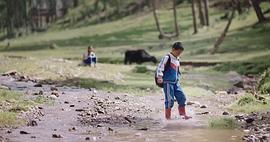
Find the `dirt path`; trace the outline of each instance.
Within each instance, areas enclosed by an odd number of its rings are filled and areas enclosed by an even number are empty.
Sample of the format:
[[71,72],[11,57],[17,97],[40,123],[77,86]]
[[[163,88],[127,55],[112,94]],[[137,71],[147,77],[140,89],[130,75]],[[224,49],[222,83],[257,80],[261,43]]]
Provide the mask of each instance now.
[[[212,130],[207,128],[208,118],[222,113],[221,106],[217,106],[218,102],[215,102],[215,96],[211,97],[196,97],[188,99],[195,101],[200,101],[201,104],[196,103],[187,107],[189,112],[194,118],[186,121],[179,118],[175,107],[173,113],[173,120],[169,121],[164,120],[163,112],[163,96],[160,94],[154,94],[146,96],[133,96],[126,94],[99,91],[92,89],[92,90],[73,87],[57,87],[50,85],[39,85],[30,81],[26,82],[17,80],[11,77],[2,76],[0,79],[0,84],[4,85],[14,90],[21,91],[31,95],[36,93],[42,91],[44,96],[55,99],[54,105],[47,105],[39,106],[39,110],[42,115],[38,117],[29,117],[27,120],[37,122],[37,125],[31,126],[25,126],[10,130],[6,129],[0,131],[1,136],[8,141],[16,141],[20,142],[25,141],[29,142],[33,141],[68,141],[72,142],[83,141],[131,141],[138,142],[151,141],[155,142],[160,141],[172,142],[177,141],[216,141],[217,137],[221,141],[239,141],[241,136],[240,132],[236,130]],[[210,112],[210,114],[198,115],[205,112]],[[201,108],[203,103],[206,107]],[[29,134],[21,134],[25,132]],[[34,87],[35,85],[40,87]]]

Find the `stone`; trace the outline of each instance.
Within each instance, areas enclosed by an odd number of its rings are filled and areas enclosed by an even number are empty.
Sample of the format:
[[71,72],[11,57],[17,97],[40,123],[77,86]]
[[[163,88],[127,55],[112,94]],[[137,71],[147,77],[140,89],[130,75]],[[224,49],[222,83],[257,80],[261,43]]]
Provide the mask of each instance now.
[[24,131],[20,131],[20,134],[31,134],[28,132]]
[[240,81],[232,85],[239,88],[244,88],[244,84],[243,81]]
[[222,115],[229,115],[229,113],[227,112],[223,112]]
[[188,101],[186,105],[191,105],[195,104],[195,102],[189,101],[189,103]]
[[28,122],[28,126],[37,126],[38,125],[36,121],[35,120],[31,120]]
[[53,86],[49,89],[52,91],[58,91],[58,88],[57,88]]
[[0,89],[6,90],[10,90],[10,88],[6,86],[0,85]]
[[70,105],[70,107],[75,107],[75,105]]
[[120,100],[120,97],[116,96],[118,97],[113,98],[116,100]]
[[252,123],[255,119],[250,117],[250,118],[245,119],[246,123]]
[[207,108],[207,106],[205,105],[201,105],[200,108]]
[[56,99],[58,98],[54,95],[47,96],[51,99]]
[[85,140],[87,140],[87,141],[91,139],[88,137],[86,137]]
[[108,126],[108,131],[113,131],[113,129],[109,127]]
[[54,96],[59,97],[59,95],[58,91],[54,90],[55,91],[52,91],[51,95],[56,95]]
[[35,87],[42,87],[42,84],[38,83],[33,86]]
[[52,134],[52,137],[55,138],[61,138],[63,137],[59,134]]
[[139,130],[147,131],[149,129],[145,127],[142,128],[138,129]]

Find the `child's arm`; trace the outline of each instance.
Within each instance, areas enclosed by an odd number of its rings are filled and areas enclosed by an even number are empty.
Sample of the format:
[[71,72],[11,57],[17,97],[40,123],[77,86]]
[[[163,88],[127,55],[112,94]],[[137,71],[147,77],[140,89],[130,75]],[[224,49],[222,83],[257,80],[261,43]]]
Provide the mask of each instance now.
[[158,66],[157,71],[157,77],[161,77],[162,79],[163,75],[163,72],[167,63],[168,59],[169,59],[169,55],[165,55],[167,56],[163,57],[161,61]]

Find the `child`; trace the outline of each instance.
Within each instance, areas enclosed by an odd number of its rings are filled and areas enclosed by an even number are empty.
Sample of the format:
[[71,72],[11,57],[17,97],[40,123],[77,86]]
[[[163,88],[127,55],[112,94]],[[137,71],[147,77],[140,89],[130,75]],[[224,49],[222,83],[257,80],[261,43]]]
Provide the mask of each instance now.
[[157,70],[157,82],[159,83],[163,83],[163,89],[165,96],[165,115],[166,119],[171,119],[171,108],[173,107],[174,103],[174,97],[175,97],[178,103],[178,110],[181,117],[186,120],[191,118],[193,118],[187,115],[186,116],[185,106],[186,98],[184,93],[179,83],[179,76],[181,75],[179,69],[180,66],[179,57],[184,50],[184,49],[181,42],[175,42],[172,47],[172,49],[170,53],[164,57],[163,58],[159,64]]
[[94,50],[92,46],[89,46],[88,49],[87,54],[86,52],[83,56],[83,63],[86,65],[90,65],[90,67],[93,63],[95,68],[96,66],[97,59],[96,56],[94,52]]

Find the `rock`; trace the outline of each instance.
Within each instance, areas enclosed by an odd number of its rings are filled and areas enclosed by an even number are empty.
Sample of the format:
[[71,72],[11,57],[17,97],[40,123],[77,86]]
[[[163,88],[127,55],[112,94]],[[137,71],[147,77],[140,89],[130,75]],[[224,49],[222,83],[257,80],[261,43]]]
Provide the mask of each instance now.
[[32,136],[29,138],[36,138],[36,136]]
[[52,91],[51,95],[56,95],[54,96],[59,97],[59,95],[58,91],[54,90],[55,91]]
[[86,137],[85,140],[90,140],[90,138],[88,137]]
[[196,113],[196,115],[205,115],[210,113],[208,112],[203,112],[199,113]]
[[13,132],[11,130],[7,130],[8,135],[9,134]]
[[70,107],[75,107],[75,105],[70,105]]
[[28,122],[28,126],[37,126],[38,125],[36,121],[35,120],[31,120]]
[[124,119],[130,123],[132,123],[132,122],[128,117],[124,117]]
[[244,88],[244,84],[243,81],[240,81],[232,85],[239,88]]
[[228,95],[227,92],[228,91],[217,91],[216,94],[219,95]]
[[229,113],[227,112],[223,112],[222,115],[229,115]]
[[74,110],[79,112],[86,111],[84,109],[76,109]]
[[10,76],[8,75],[12,76],[14,76],[19,73],[15,70],[11,70],[9,71],[8,71],[1,75],[4,76]]
[[246,123],[252,123],[255,119],[250,117],[250,118],[245,119]]
[[120,97],[116,96],[118,97],[113,98],[116,100],[120,100]]
[[145,127],[142,128],[138,129],[139,130],[147,131],[149,129]]
[[67,101],[63,102],[66,104],[69,104],[69,102]]
[[52,137],[55,138],[61,138],[63,137],[59,134],[52,134]]
[[10,90],[10,88],[6,86],[0,85],[0,89],[6,90]]
[[58,91],[58,88],[57,88],[53,86],[49,89],[52,91]]
[[186,105],[191,105],[195,104],[195,102],[189,101],[189,103],[188,101]]
[[38,106],[38,109],[43,109],[43,107]]
[[33,86],[35,87],[42,87],[42,84],[38,83]]
[[73,127],[68,130],[70,131],[76,131],[76,129],[77,128]]
[[38,94],[41,95],[45,94],[44,93],[41,89]]
[[20,131],[20,134],[31,134],[28,132],[24,131]]
[[109,127],[108,126],[108,131],[113,131],[113,129]]
[[207,106],[205,105],[201,105],[200,108],[207,108]]
[[51,96],[47,96],[52,99],[56,99],[58,98],[54,95],[49,95]]

